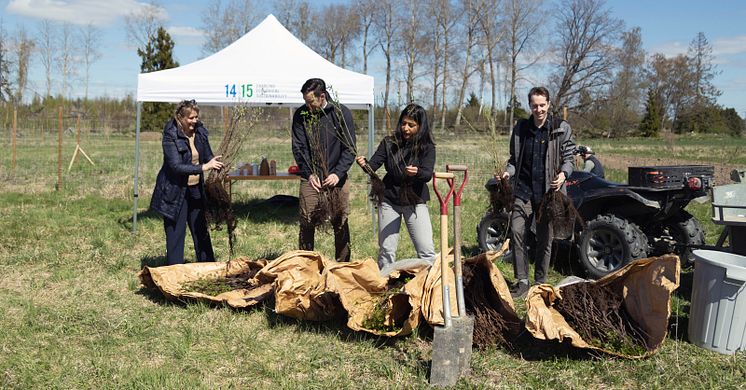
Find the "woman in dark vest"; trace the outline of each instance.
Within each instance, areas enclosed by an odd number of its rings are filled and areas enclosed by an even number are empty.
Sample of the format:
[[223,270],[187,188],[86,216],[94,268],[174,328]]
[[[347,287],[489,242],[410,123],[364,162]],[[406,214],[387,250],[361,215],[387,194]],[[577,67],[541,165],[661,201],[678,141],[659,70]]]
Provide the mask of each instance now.
[[199,120],[199,108],[194,100],[185,100],[178,104],[174,117],[166,123],[162,136],[163,164],[158,174],[151,201],[150,208],[163,216],[166,239],[167,260],[169,265],[184,263],[184,249],[186,226],[190,228],[196,254],[196,261],[201,262],[215,260],[205,215],[204,173],[212,169],[221,169],[224,164],[220,161],[221,156],[214,156],[209,143],[207,130]]

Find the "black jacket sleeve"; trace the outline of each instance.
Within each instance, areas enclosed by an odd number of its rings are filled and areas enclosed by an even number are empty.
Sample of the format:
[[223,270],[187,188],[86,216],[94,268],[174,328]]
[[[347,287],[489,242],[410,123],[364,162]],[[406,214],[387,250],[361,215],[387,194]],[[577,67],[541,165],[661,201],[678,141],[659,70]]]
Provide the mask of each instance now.
[[415,179],[422,182],[429,182],[431,179],[433,174],[436,157],[435,145],[430,144],[422,149],[422,154],[420,157],[420,163],[418,166],[418,171],[416,175],[415,174]]
[[386,143],[389,141],[385,137],[378,145],[377,149],[368,161],[368,164],[371,168],[374,171],[378,170],[386,161],[387,156]]
[[311,163],[308,142],[305,127],[304,118],[301,114],[303,107],[296,109],[293,117],[291,133],[292,141],[292,151],[295,161],[299,168],[299,173],[302,178],[307,179],[309,178],[312,172],[310,164]]
[[340,104],[339,110],[335,109],[337,115],[342,114],[338,119],[339,123],[337,130],[341,143],[341,154],[337,163],[332,169],[330,173],[336,174],[341,182],[345,179],[350,168],[355,160],[356,139],[355,130],[355,126],[351,112],[346,106]]

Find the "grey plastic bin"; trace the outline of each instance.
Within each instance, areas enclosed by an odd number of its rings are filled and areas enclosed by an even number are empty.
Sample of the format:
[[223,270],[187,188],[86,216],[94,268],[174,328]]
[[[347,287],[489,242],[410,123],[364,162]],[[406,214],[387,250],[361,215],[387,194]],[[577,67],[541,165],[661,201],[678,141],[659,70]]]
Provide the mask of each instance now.
[[700,347],[724,354],[735,354],[738,350],[746,350],[746,257],[725,252],[706,250],[694,250],[693,254],[695,258],[695,267],[688,330],[689,341]]

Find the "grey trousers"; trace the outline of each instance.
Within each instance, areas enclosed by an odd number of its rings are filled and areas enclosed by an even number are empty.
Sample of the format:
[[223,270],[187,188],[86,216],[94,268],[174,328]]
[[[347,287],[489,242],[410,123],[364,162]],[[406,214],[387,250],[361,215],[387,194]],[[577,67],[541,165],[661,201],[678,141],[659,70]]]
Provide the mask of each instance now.
[[[539,208],[538,204],[533,205],[530,201],[524,201],[519,198],[515,198],[514,204],[511,216],[511,226],[513,238],[514,262],[514,272],[516,280],[528,280],[529,261],[527,248],[528,240],[531,225],[535,218],[535,212],[534,208]],[[551,224],[536,224],[535,228],[536,232],[536,250],[533,252],[537,258],[535,258],[535,267],[534,278],[536,283],[545,283],[551,257],[553,230]]]
[[426,204],[403,206],[393,205],[383,201],[378,209],[379,221],[379,248],[378,265],[380,270],[396,261],[396,252],[399,242],[401,222],[403,218],[413,244],[418,258],[432,262],[435,256],[432,228]]

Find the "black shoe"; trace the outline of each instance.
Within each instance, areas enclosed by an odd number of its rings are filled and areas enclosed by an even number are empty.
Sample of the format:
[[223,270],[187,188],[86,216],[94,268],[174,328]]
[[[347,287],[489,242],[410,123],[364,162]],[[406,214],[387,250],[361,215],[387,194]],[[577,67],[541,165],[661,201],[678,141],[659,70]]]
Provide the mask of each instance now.
[[526,296],[529,289],[529,284],[526,282],[522,282],[520,281],[515,283],[513,287],[511,289],[511,296],[515,299],[519,298],[523,298]]

